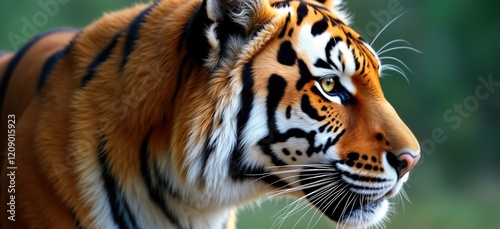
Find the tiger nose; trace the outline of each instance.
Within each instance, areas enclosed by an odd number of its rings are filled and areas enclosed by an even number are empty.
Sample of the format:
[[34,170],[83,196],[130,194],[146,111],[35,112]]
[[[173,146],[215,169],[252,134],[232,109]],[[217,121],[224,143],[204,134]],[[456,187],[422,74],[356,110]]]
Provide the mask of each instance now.
[[397,157],[398,162],[399,160],[398,170],[399,170],[398,174],[400,178],[402,177],[412,169],[418,162],[420,158],[420,154],[416,156],[412,156],[411,154],[407,153],[402,153],[398,156]]

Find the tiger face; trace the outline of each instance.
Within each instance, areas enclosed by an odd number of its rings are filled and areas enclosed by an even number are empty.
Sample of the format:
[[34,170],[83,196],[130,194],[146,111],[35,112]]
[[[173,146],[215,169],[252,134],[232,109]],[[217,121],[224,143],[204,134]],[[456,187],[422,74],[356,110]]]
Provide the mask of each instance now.
[[380,81],[380,62],[372,48],[354,31],[347,25],[344,16],[335,9],[336,1],[279,1],[271,4],[286,18],[273,37],[251,60],[241,67],[241,104],[238,115],[238,152],[233,154],[230,170],[235,177],[249,177],[256,176],[274,189],[271,194],[290,195],[306,200],[332,220],[347,225],[362,227],[382,221],[389,208],[388,198],[397,194],[408,177],[408,172],[419,160],[419,144],[411,132],[384,97]]

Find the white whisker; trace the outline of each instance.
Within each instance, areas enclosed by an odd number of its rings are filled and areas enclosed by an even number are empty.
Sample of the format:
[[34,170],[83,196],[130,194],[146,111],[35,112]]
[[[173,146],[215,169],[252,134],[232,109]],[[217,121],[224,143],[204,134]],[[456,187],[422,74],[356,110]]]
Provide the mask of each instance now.
[[[332,185],[330,184],[326,184],[326,185],[318,189],[313,192],[303,196],[303,197],[300,198],[295,200],[290,204],[285,207],[276,213],[275,215],[279,214],[284,211],[284,212],[288,212],[285,215],[280,217],[281,222],[280,223],[280,227],[285,219],[297,213],[303,209],[309,206],[309,205],[305,203],[301,207],[297,206],[300,204],[298,203],[304,203],[301,201],[312,195],[314,195],[318,192],[329,189]],[[289,210],[293,204],[294,205],[296,206],[291,210]]]
[[388,70],[389,71],[394,71],[400,74],[405,78],[409,85],[409,82],[410,84],[409,80],[406,75],[404,71],[399,67],[395,65],[391,64],[385,64],[383,65],[382,66],[382,71]]
[[[320,174],[313,176],[302,178],[287,184],[287,186],[292,186],[290,185],[298,183],[300,182],[309,180],[313,179],[317,179],[330,177],[333,175],[331,174],[320,173]],[[281,178],[278,180],[269,184],[271,186],[277,183],[277,182],[284,181],[284,180],[298,177],[302,177],[304,175],[298,174],[290,176],[289,176],[282,178]],[[252,182],[252,183],[269,176],[273,175],[274,174],[269,174],[253,181]]]
[[[311,197],[309,200],[312,203],[316,203],[314,202],[320,201],[326,196],[328,191],[329,193],[331,190],[333,186],[335,191],[338,188],[336,184],[327,181],[320,184],[319,184],[321,187],[314,191],[305,195],[302,197],[294,201],[295,202],[300,201],[306,198]],[[300,211],[309,206],[310,205],[304,205],[299,208],[294,208],[292,212],[287,213],[283,218],[283,219],[295,214],[299,211]],[[280,212],[286,209],[291,208],[289,207],[282,209]],[[299,221],[303,218],[305,214],[298,220]],[[317,195],[321,199],[316,198]],[[311,208],[306,212],[307,213]]]
[[405,190],[403,189],[402,188],[400,192],[401,194],[404,198],[404,199],[410,203],[411,205],[412,203],[407,194]]
[[[256,174],[246,174],[249,176],[254,176],[259,177],[250,183],[254,183],[270,176],[277,175],[281,175],[291,173],[299,173],[299,174],[294,175],[290,176],[287,176],[276,181],[270,184],[271,185],[278,183],[276,182],[284,181],[287,179],[304,176],[300,174],[306,172],[324,172],[326,173],[321,173],[325,176],[331,176],[335,175],[339,173],[338,171],[333,171],[331,167],[327,168],[314,168],[308,169],[310,168],[302,169],[297,169],[281,171],[271,171],[266,173]],[[307,177],[307,179],[311,179],[313,178]],[[327,173],[329,174],[324,174]]]
[[[305,202],[301,201],[293,201],[293,202],[289,204],[285,207],[276,213],[276,214],[271,218],[276,218],[276,220],[275,221],[272,226],[272,228],[275,228],[277,225],[279,229],[280,228],[286,219],[288,217],[297,213],[298,213],[297,209],[302,206],[306,206],[309,205]],[[281,213],[281,216],[277,217],[276,216]],[[291,210],[289,209],[293,206],[294,206]]]
[[404,11],[404,12],[397,16],[384,26],[375,37],[371,42],[370,45],[371,47],[377,39],[382,33],[386,28],[399,18],[407,12],[408,11]]
[[281,196],[290,193],[298,191],[303,191],[304,189],[308,189],[326,185],[330,187],[339,185],[338,184],[338,181],[333,181],[333,182],[322,180],[324,181],[318,181],[310,184],[304,185],[300,185],[296,187],[288,188],[283,190],[279,190],[272,192],[268,195],[268,197],[272,197]]
[[321,164],[308,164],[306,165],[291,165],[273,166],[269,166],[265,168],[270,169],[274,169],[291,168],[289,167],[296,168],[306,168],[310,167],[315,168],[332,168],[332,166],[331,165]]
[[267,173],[269,174],[276,175],[289,173],[296,172],[296,173],[301,172],[299,173],[306,172],[335,172],[339,173],[336,171],[332,170],[332,168],[314,168],[312,169],[296,169],[292,170],[276,171],[271,171]]
[[405,44],[411,47],[412,46],[411,43],[403,39],[397,39],[393,40],[389,42],[380,48],[376,53],[378,55],[388,46],[395,43],[400,42]]
[[[312,182],[306,185],[300,185],[298,186],[285,189],[282,189],[271,192],[268,196],[269,197],[274,197],[297,191],[301,191],[302,190],[316,187],[324,185],[336,185],[336,182],[331,182],[328,180],[323,179],[318,181]],[[302,180],[300,180],[296,182],[300,182]]]
[[[347,208],[348,210],[347,206],[352,205],[350,204],[354,202],[352,201],[355,201],[355,198],[352,198],[353,193],[350,193],[348,198],[347,199],[346,205],[345,205],[343,210],[342,211],[340,218],[341,219],[343,219],[344,218],[346,213],[347,213]],[[354,204],[353,203],[350,210],[351,212],[353,209]],[[349,218],[348,216],[346,220],[348,223]],[[347,227],[346,226],[346,224],[344,224],[343,228]]]
[[414,47],[404,46],[397,46],[395,47],[389,48],[385,50],[381,51],[378,52],[377,55],[381,55],[388,52],[396,50],[410,50],[417,53],[421,54],[422,52],[417,49],[413,48]]
[[[314,218],[320,211],[318,210],[313,213],[313,215],[309,221],[308,226],[308,228],[310,228],[309,226],[311,225],[312,221]],[[320,194],[321,194],[323,198],[324,199],[320,201],[322,202],[319,207],[322,207],[326,200],[327,199],[323,196],[328,196],[323,194],[328,194],[326,193],[321,192]],[[314,228],[315,224],[316,226],[317,224],[321,218],[321,214],[318,214],[317,220],[315,222],[312,226],[311,228]],[[342,187],[337,187],[334,191],[333,189],[333,193],[331,193],[331,195],[336,193],[337,192],[342,190]]]
[[[315,196],[314,196],[309,199],[311,203],[312,203],[320,208],[321,208],[326,200],[325,196],[329,196],[327,192],[333,191],[327,187],[317,190],[321,192],[315,193]],[[299,222],[305,217],[308,212],[314,209],[315,208],[309,208],[299,219],[294,226],[294,229],[296,225],[297,227],[298,222]],[[337,189],[340,187],[337,187],[333,190],[339,191],[341,191]],[[316,199],[316,193],[318,197]]]
[[393,60],[399,63],[405,67],[410,73],[415,74],[405,63],[398,59],[394,57],[387,56],[385,57],[380,57],[379,59],[381,60],[386,59]]

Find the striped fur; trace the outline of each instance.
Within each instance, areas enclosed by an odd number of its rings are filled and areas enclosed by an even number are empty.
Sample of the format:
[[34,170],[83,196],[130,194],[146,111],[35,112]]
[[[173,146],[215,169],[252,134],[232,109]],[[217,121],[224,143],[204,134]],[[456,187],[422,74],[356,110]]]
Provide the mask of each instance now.
[[[380,64],[374,51],[350,28],[340,1],[196,0],[162,0],[107,14],[81,31],[57,30],[39,36],[18,52],[0,57],[2,118],[13,113],[16,117],[16,221],[12,222],[2,213],[2,228],[235,228],[235,208],[268,195],[291,196],[307,200],[327,217],[341,224],[363,227],[377,223],[384,218],[388,204],[386,198],[396,194],[408,177],[407,171],[418,161],[419,146],[412,134],[384,98],[379,81]],[[0,199],[7,203],[10,196],[3,188]],[[8,159],[4,153],[1,158],[6,170]],[[2,188],[10,181],[3,176]],[[331,91],[326,90],[328,84],[335,85]],[[6,133],[2,132],[2,139],[7,139]]]

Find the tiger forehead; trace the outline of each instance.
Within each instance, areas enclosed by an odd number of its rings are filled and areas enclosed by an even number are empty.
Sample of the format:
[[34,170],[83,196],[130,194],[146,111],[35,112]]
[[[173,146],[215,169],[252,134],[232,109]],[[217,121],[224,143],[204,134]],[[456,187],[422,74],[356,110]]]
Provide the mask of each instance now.
[[[374,51],[364,42],[363,38],[328,9],[316,2],[310,2],[299,0],[293,0],[289,1],[282,1],[273,3],[273,6],[278,8],[287,7],[292,7],[292,12],[288,14],[286,21],[278,37],[285,40],[291,39],[294,40],[300,35],[294,35],[299,33],[304,26],[311,27],[309,32],[312,37],[317,37],[328,31],[330,38],[336,41],[334,42],[342,41],[352,53],[355,60],[355,70],[356,75],[364,76],[365,79],[369,72],[379,72],[379,61]],[[341,62],[345,61],[345,57],[341,56],[339,58]],[[303,50],[308,52],[312,50]],[[378,79],[378,74],[371,74],[376,75]]]

